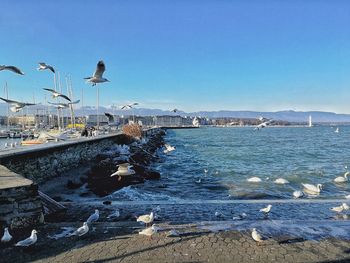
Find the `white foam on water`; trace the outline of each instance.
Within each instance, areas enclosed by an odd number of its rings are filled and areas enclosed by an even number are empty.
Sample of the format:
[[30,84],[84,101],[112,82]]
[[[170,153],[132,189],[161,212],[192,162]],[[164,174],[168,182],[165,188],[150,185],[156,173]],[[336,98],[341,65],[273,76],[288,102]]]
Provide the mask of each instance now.
[[111,194],[110,196],[114,199],[117,197],[119,199],[131,201],[140,201],[144,200],[151,201],[163,200],[170,201],[177,201],[181,200],[181,199],[167,195],[162,193],[152,192],[148,192],[144,190],[140,190],[131,186],[127,186]]

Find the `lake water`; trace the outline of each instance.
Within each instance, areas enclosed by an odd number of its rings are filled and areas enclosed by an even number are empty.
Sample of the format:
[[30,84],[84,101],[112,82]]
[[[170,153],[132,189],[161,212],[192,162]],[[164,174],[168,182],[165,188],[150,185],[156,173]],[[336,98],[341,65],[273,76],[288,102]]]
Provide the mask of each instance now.
[[[161,173],[162,177],[160,181],[150,181],[145,184],[133,186],[115,193],[115,195],[130,200],[198,200],[277,199],[291,199],[293,191],[302,189],[301,183],[322,184],[324,188],[319,196],[309,198],[328,199],[341,199],[350,193],[349,183],[337,184],[333,182],[334,178],[345,174],[346,166],[350,167],[350,126],[340,126],[340,133],[335,133],[335,127],[324,126],[310,128],[306,127],[271,127],[256,132],[250,127],[234,128],[217,128],[213,127],[196,129],[174,130],[169,130],[165,138],[167,143],[176,146],[176,150],[167,154],[160,151],[160,161],[153,166]],[[254,175],[262,179],[262,183],[251,183],[246,180]],[[284,178],[290,182],[284,185],[277,185],[273,181],[278,178]]]

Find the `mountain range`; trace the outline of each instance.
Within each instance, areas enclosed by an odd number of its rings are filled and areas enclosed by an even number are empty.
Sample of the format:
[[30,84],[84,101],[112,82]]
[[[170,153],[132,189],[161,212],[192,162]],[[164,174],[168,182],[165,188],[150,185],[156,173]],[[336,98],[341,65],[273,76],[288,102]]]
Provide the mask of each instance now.
[[[195,117],[193,116],[209,118],[257,118],[260,116],[267,118],[292,122],[307,122],[310,115],[312,116],[312,121],[321,123],[324,122],[337,122],[339,123],[350,122],[350,114],[338,114],[333,112],[313,111],[295,111],[291,110],[271,112],[249,111],[231,111],[227,110],[215,111],[207,111],[189,112],[179,111],[175,113],[173,112],[159,109],[139,108],[128,110],[113,109],[101,106],[99,110],[100,114],[107,112],[114,114],[127,116],[128,115],[148,116],[177,115]],[[39,113],[44,114],[49,108],[52,113],[57,113],[54,108],[42,105],[28,107],[28,114]],[[90,106],[86,106],[75,109],[76,116],[86,116],[92,114],[96,114],[96,107]],[[7,112],[7,107],[5,103],[0,103],[0,115],[6,116]],[[24,110],[25,114],[26,110]]]

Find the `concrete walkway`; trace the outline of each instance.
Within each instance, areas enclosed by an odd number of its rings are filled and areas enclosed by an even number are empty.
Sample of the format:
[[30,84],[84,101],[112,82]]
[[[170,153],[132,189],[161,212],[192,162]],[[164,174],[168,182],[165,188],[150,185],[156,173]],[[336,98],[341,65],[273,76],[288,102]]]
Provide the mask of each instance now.
[[[294,240],[287,237],[270,238],[261,245],[252,240],[249,232],[226,231],[215,233],[199,229],[192,225],[159,225],[164,229],[150,240],[146,237],[136,234],[140,227],[128,222],[119,222],[117,223],[97,223],[88,234],[82,237],[75,237],[63,238],[56,240],[47,238],[47,236],[62,232],[61,226],[71,226],[78,227],[78,224],[49,224],[39,229],[38,242],[33,248],[22,249],[11,246],[0,249],[0,255],[4,262],[126,262],[294,262],[350,262],[350,242],[336,239],[328,239],[317,241]],[[171,228],[175,228],[181,233],[181,237],[167,237],[167,233]]]

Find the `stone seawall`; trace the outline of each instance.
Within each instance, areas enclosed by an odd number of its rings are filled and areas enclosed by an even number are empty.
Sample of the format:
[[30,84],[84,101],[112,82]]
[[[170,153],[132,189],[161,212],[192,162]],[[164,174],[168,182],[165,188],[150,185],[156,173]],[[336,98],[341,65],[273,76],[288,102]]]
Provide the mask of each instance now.
[[26,227],[44,222],[43,209],[41,201],[38,192],[38,186],[34,182],[19,175],[0,165],[0,226],[10,226],[12,230],[14,228]]
[[73,144],[55,146],[54,144],[49,148],[43,150],[33,151],[15,154],[0,159],[0,163],[16,173],[34,181],[39,184],[49,179],[59,176],[63,173],[71,169],[82,165],[87,162],[94,159],[100,152],[116,143],[119,144],[123,144],[128,143],[129,138],[123,134],[119,134],[114,136],[102,139],[79,141],[79,143]]

